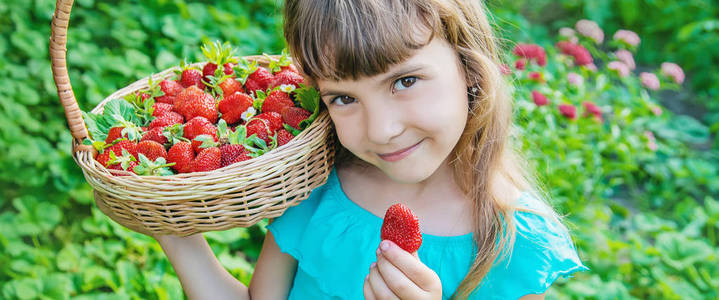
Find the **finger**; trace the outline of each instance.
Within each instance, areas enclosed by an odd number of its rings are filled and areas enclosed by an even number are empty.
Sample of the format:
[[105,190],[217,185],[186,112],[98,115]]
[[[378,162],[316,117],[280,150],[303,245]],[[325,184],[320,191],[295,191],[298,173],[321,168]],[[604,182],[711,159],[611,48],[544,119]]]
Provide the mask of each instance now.
[[378,255],[377,268],[385,283],[395,295],[402,299],[418,299],[427,293],[406,276],[406,275],[390,262],[380,253]]
[[376,299],[383,299],[381,300],[390,299],[398,299],[391,290],[386,284],[383,279],[377,268],[376,263],[373,263],[370,269],[369,277],[369,281],[372,292]]
[[376,296],[375,298],[374,293],[372,290],[369,280],[369,273],[365,278],[363,287],[363,291],[365,300],[376,300]]
[[420,288],[427,291],[438,288],[435,286],[439,281],[437,274],[431,269],[422,263],[416,254],[412,254],[402,249],[394,243],[388,240],[383,240],[380,245],[380,249],[383,256]]

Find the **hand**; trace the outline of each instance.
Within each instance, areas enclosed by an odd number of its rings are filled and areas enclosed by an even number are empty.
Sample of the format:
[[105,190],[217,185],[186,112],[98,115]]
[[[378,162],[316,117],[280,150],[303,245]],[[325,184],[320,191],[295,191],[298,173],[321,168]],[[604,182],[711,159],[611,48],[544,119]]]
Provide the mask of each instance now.
[[377,251],[377,262],[370,267],[369,273],[365,280],[363,289],[365,298],[369,300],[382,299],[441,299],[442,293],[441,281],[436,273],[421,262],[416,252],[411,254],[401,248],[394,243],[388,240],[383,240]]

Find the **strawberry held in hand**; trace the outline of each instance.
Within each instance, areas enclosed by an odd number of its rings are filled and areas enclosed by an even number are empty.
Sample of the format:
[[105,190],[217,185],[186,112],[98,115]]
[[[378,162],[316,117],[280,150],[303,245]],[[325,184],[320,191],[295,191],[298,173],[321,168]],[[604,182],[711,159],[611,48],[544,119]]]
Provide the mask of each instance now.
[[386,212],[381,229],[381,240],[390,240],[406,251],[410,253],[416,252],[419,249],[422,242],[422,237],[419,225],[419,220],[409,208],[403,204],[399,203],[391,206]]

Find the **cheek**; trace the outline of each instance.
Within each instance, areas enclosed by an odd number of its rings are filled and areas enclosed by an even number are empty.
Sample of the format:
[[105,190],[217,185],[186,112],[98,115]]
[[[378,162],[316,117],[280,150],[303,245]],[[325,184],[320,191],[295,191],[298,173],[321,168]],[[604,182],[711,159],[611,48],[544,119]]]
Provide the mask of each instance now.
[[333,115],[330,111],[330,116],[333,122],[335,128],[335,132],[340,143],[346,148],[355,154],[355,149],[360,142],[361,144],[359,133],[360,135],[360,130],[359,125],[356,121],[351,118],[337,114]]

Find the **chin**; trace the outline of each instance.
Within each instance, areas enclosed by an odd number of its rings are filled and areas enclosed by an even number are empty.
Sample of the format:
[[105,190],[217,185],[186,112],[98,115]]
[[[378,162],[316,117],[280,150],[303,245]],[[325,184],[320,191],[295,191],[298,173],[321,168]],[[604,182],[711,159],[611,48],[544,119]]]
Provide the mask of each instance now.
[[383,161],[380,161],[379,165],[374,165],[392,180],[399,183],[412,184],[419,183],[425,181],[435,173],[439,166],[434,164],[422,163],[417,163],[410,160],[404,161],[391,163]]

